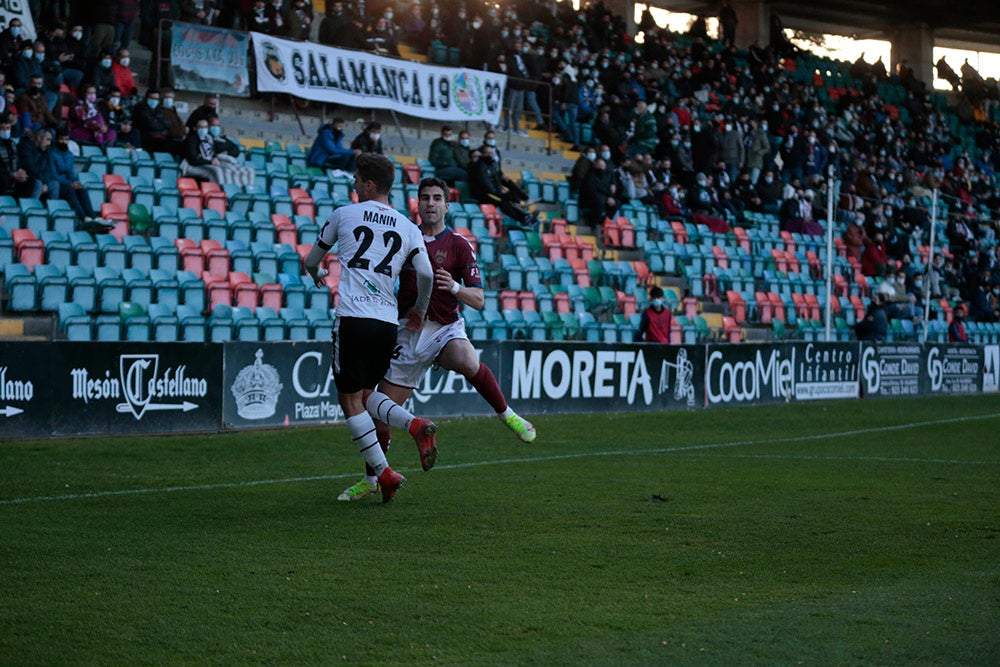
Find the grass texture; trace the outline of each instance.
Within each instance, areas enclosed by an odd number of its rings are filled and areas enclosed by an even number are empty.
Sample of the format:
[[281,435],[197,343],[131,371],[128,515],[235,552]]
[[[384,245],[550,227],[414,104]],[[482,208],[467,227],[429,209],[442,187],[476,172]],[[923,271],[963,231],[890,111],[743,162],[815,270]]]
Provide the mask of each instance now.
[[424,474],[410,439],[397,432],[389,461],[409,478],[394,504],[336,502],[336,493],[359,478],[360,460],[344,427],[189,436],[4,442],[0,452],[0,664],[652,665],[679,664],[996,665],[1000,656],[1000,395],[925,399],[852,401],[688,412],[537,417],[537,443],[524,446],[496,420],[456,420],[440,422],[438,467]]

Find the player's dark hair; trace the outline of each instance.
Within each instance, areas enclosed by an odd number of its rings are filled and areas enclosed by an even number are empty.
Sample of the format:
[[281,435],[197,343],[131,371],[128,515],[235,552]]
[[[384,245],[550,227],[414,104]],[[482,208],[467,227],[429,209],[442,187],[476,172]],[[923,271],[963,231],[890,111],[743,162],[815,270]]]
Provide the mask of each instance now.
[[357,157],[356,166],[356,171],[362,181],[373,181],[379,194],[388,194],[391,190],[395,176],[395,167],[388,157],[375,153],[363,153]]
[[664,292],[661,287],[655,285],[650,288],[649,295],[651,299],[659,298],[664,296]]
[[434,177],[427,177],[420,180],[418,187],[418,198],[425,189],[435,187],[441,188],[447,200],[450,191],[448,184],[442,179]]

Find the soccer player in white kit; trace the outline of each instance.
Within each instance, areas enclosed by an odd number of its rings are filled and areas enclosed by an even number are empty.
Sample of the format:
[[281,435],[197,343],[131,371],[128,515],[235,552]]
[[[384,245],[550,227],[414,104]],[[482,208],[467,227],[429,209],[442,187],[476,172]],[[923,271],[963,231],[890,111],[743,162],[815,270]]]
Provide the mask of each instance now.
[[433,284],[433,272],[422,237],[416,225],[387,204],[395,173],[394,164],[384,155],[365,153],[357,158],[354,186],[360,203],[337,208],[322,227],[317,240],[305,259],[305,268],[319,287],[329,273],[319,265],[327,252],[336,245],[341,266],[339,299],[333,331],[333,372],[339,400],[352,438],[367,463],[375,472],[384,503],[390,502],[406,479],[390,467],[378,442],[373,417],[408,431],[416,440],[423,468],[429,470],[436,461],[436,426],[428,420],[417,418],[374,389],[387,371],[396,342],[398,313],[395,285],[404,264],[409,260],[417,273],[418,297],[405,315],[407,329],[417,331],[422,328]]
[[[424,325],[420,331],[400,328],[389,369],[377,388],[387,396],[384,400],[403,404],[429,368],[434,364],[462,375],[496,411],[498,418],[524,442],[533,442],[536,436],[535,427],[510,408],[491,370],[479,360],[475,349],[466,334],[460,308],[463,303],[479,310],[485,305],[480,273],[474,249],[465,238],[445,226],[445,218],[449,209],[447,183],[437,178],[424,178],[418,186],[418,209],[421,230],[434,270],[434,287]],[[416,272],[407,265],[402,271],[398,296],[400,313],[405,313],[417,297]],[[375,491],[375,472],[367,469],[365,478],[343,491],[337,499],[346,501],[361,500]],[[386,422],[377,423],[379,441],[384,452],[389,448],[391,429]]]

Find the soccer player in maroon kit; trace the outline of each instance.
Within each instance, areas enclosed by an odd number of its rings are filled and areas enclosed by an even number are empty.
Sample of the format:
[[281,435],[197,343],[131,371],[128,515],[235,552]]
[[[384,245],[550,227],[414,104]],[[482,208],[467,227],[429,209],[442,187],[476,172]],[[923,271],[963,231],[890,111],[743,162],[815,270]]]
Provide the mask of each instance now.
[[[445,227],[445,219],[449,208],[447,184],[442,179],[424,178],[418,186],[418,209],[421,229],[434,272],[434,286],[424,326],[419,332],[400,327],[397,338],[397,345],[388,371],[378,390],[398,405],[402,405],[411,394],[427,370],[435,363],[443,369],[460,373],[495,410],[498,417],[524,442],[533,442],[537,434],[532,424],[518,415],[509,407],[492,371],[478,359],[475,349],[466,334],[460,311],[462,303],[478,310],[484,307],[484,294],[475,252],[464,237]],[[398,296],[400,313],[405,313],[414,303],[417,294],[416,274],[410,267],[405,267],[400,276]],[[345,501],[359,500],[376,491],[376,481],[372,470],[367,470],[365,478],[342,492],[337,499]],[[389,424],[377,422],[378,439],[384,450],[389,448],[391,431]]]

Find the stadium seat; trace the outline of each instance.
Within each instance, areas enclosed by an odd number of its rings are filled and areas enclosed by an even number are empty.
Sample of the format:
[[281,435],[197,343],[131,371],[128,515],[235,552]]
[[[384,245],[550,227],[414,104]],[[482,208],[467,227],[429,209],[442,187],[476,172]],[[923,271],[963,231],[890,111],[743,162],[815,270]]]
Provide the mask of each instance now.
[[65,302],[58,305],[58,324],[60,329],[69,341],[90,341],[92,337],[92,320],[79,303],[71,302]]
[[99,266],[94,269],[94,277],[97,285],[98,307],[98,312],[106,314],[118,313],[120,303],[125,300],[125,283],[117,269],[109,267]]
[[279,314],[283,320],[287,333],[288,340],[309,340],[311,335],[309,323],[302,308],[292,307],[285,307],[280,309]]
[[37,282],[38,307],[43,311],[56,312],[61,304],[67,301],[69,290],[69,282],[61,267],[48,264],[42,264],[34,268],[34,275]]
[[126,301],[119,304],[119,313],[121,320],[121,329],[124,340],[133,341],[150,341],[150,319],[143,304]]

